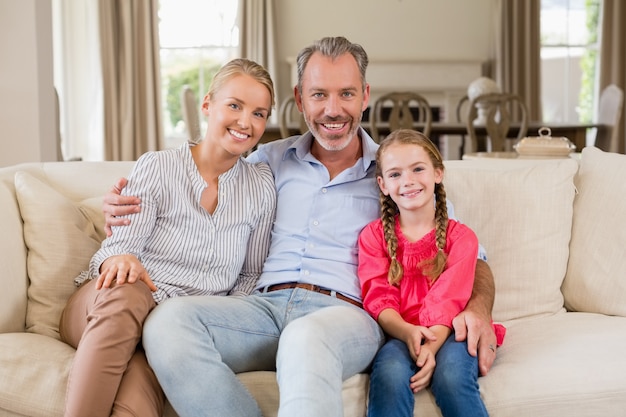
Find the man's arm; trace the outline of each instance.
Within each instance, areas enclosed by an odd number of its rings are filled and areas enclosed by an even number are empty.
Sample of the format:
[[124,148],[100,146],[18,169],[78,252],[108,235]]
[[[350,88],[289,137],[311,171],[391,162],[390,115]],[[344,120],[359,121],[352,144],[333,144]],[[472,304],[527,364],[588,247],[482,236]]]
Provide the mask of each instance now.
[[127,185],[127,178],[120,178],[104,197],[103,200],[102,209],[105,216],[105,224],[104,229],[107,236],[111,236],[112,234],[111,226],[121,226],[130,224],[130,220],[126,218],[121,218],[117,217],[139,212],[141,210],[140,205],[141,201],[138,197],[130,196],[122,196],[121,193],[122,189]]
[[491,323],[492,322],[491,313],[495,296],[495,286],[492,271],[486,262],[478,259],[476,267],[475,279],[471,297],[464,311],[459,314],[453,321],[455,336],[457,341],[467,340],[468,352],[473,356],[478,355],[480,373],[485,376],[489,371],[495,359],[496,336]]

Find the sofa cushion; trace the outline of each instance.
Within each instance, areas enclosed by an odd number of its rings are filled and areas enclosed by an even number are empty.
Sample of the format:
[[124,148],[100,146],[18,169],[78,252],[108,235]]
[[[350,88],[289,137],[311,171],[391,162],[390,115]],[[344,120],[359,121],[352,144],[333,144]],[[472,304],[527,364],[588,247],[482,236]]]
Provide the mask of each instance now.
[[491,416],[532,417],[579,416],[623,416],[626,409],[626,379],[624,375],[626,360],[623,353],[626,348],[626,318],[586,313],[562,313],[549,316],[528,318],[507,323],[507,340],[498,350],[496,359],[488,375],[478,379],[485,404]]
[[59,416],[63,415],[65,389],[75,350],[68,345],[52,338],[36,334],[26,333],[6,333],[0,335],[0,370],[0,416],[23,416],[42,417]]
[[8,168],[0,169],[0,229],[1,233],[0,244],[0,263],[2,267],[0,271],[0,285],[2,289],[0,299],[0,333],[24,331],[27,305],[27,290],[28,282],[26,270],[26,261],[27,251],[23,239],[23,231],[19,207],[15,199],[14,186],[14,172],[7,174]]
[[444,182],[449,198],[454,204],[457,217],[473,229],[487,252],[488,262],[494,274],[497,294],[493,311],[494,320],[501,321],[542,314],[552,314],[563,310],[563,298],[560,288],[565,275],[568,258],[574,195],[573,177],[578,168],[578,162],[570,158],[546,160],[501,160],[484,158],[475,160],[459,161],[447,161]]
[[583,149],[580,169],[575,181],[578,191],[574,204],[574,217],[569,261],[567,273],[562,289],[565,297],[566,307],[571,310],[626,316],[626,257],[623,252],[626,244],[626,155],[605,152],[593,147]]
[[[68,345],[57,340],[36,334],[23,333],[0,334],[0,384],[0,416],[25,416],[40,417],[63,416],[65,390],[75,350]],[[269,417],[276,416],[279,402],[278,389],[275,372],[265,371],[253,371],[236,375],[251,394],[255,397],[264,416]],[[345,416],[365,416],[365,408],[369,377],[362,373],[352,376],[343,382],[342,395]],[[177,415],[168,402],[164,412],[164,417],[176,417]]]
[[28,248],[27,263],[29,279],[26,325],[27,331],[59,338],[58,327],[60,316],[68,298],[76,290],[73,280],[81,271],[88,268],[88,263],[104,238],[103,225],[104,221],[101,210],[101,198],[93,198],[77,202],[72,201],[44,182],[28,173],[19,171],[15,176],[15,190],[24,224],[24,240]]

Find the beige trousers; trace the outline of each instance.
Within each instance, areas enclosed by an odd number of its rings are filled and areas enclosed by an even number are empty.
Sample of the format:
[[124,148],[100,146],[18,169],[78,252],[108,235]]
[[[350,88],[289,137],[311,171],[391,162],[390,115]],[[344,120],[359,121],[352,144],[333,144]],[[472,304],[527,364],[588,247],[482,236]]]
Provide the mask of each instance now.
[[95,290],[95,279],[82,285],[70,298],[61,316],[60,331],[62,340],[77,349],[68,381],[65,417],[107,417],[112,416],[161,417],[164,406],[164,395],[139,343],[145,318],[156,304],[148,287],[143,283],[117,285],[112,288]]

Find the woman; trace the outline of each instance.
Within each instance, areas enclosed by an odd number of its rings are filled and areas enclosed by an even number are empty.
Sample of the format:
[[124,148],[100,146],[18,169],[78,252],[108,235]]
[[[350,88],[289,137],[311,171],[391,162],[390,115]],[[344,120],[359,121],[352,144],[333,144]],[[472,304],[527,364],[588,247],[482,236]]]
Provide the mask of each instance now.
[[263,133],[274,102],[274,89],[270,76],[264,68],[250,60],[236,59],[219,69],[203,102],[201,109],[209,122],[205,137],[198,145],[186,144],[177,149],[148,153],[139,158],[130,176],[125,191],[142,199],[142,211],[129,216],[129,227],[121,227],[105,240],[90,262],[89,278],[70,299],[62,315],[60,329],[62,339],[77,349],[69,380],[65,416],[98,416],[123,415],[162,416],[164,397],[139,345],[144,320],[155,305],[170,297],[190,295],[245,295],[253,290],[267,254],[276,201],[273,177],[267,164],[249,164],[240,156],[256,146]]

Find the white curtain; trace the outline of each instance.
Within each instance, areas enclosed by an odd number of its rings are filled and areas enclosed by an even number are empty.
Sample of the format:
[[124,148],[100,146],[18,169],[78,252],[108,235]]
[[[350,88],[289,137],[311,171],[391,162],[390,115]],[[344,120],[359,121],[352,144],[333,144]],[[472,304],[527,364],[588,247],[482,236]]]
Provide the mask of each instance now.
[[62,141],[62,152],[65,159],[78,158],[85,160],[134,160],[146,151],[159,149],[162,139],[157,10],[159,0],[53,0],[54,61],[55,83],[60,103],[60,126]]
[[60,109],[60,126],[62,141],[61,146],[64,159],[81,158],[85,160],[103,160],[103,121],[102,114],[103,104],[100,59],[97,8],[97,0],[53,0],[54,83],[59,95]]

